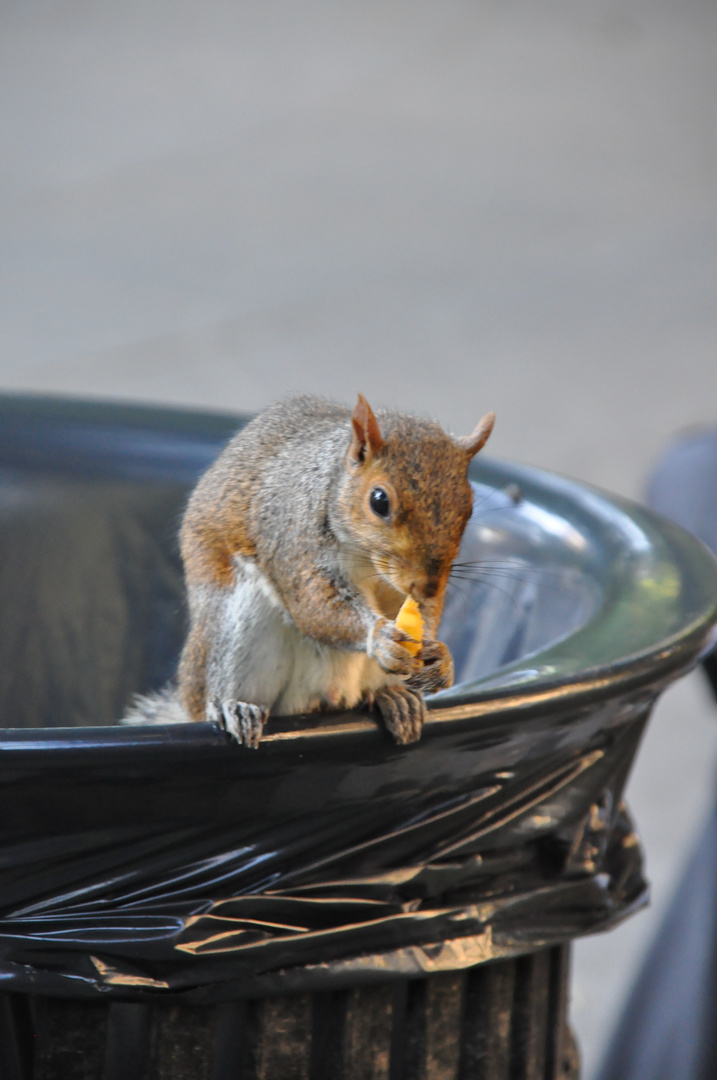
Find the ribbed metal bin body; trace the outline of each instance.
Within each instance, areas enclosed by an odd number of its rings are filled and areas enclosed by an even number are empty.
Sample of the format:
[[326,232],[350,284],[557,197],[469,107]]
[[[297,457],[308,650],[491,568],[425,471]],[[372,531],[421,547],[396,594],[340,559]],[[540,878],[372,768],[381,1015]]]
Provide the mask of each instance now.
[[0,1077],[4,1080],[575,1080],[578,1074],[576,1052],[566,1023],[569,946],[562,946],[456,973],[314,994],[267,997],[203,1006],[161,1002],[152,1003],[92,1002],[11,994],[2,995],[0,1030]]

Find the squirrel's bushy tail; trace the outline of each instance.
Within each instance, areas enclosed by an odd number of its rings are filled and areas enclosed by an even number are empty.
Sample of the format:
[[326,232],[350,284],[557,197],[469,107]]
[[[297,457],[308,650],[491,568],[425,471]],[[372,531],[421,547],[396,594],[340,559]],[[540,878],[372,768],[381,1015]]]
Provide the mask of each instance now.
[[191,722],[189,715],[180,701],[175,687],[171,685],[151,694],[135,696],[125,715],[119,723],[126,725],[173,724]]

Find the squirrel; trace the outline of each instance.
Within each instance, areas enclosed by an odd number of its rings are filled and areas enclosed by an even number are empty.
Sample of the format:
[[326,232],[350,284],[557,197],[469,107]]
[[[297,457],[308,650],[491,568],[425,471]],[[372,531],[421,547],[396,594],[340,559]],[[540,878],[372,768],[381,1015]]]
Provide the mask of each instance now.
[[[216,721],[245,747],[257,748],[268,716],[365,706],[375,707],[397,743],[404,744],[418,740],[427,710],[422,696],[453,684],[453,660],[446,645],[435,640],[449,574],[472,509],[468,464],[490,436],[495,414],[486,414],[469,437],[454,439],[433,422],[389,410],[373,411],[361,394],[353,410],[316,397],[300,396],[281,401],[253,419],[233,438],[193,489],[179,532],[189,608],[189,632],[180,658],[176,688],[138,701],[128,722]],[[415,658],[404,644],[411,639],[393,621],[407,595],[417,601],[424,624],[423,642]]]

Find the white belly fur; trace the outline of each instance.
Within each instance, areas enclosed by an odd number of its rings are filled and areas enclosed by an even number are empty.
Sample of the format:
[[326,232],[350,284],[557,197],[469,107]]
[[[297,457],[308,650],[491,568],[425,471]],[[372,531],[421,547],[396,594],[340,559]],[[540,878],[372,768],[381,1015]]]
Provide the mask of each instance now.
[[271,583],[252,561],[236,558],[237,579],[235,587],[225,600],[224,623],[228,630],[221,651],[224,655],[218,663],[212,665],[210,695],[223,699],[231,697],[248,702],[268,706],[274,716],[314,711],[323,708],[350,708],[359,703],[367,691],[374,691],[396,680],[363,652],[352,652],[331,648],[301,634],[283,606]]

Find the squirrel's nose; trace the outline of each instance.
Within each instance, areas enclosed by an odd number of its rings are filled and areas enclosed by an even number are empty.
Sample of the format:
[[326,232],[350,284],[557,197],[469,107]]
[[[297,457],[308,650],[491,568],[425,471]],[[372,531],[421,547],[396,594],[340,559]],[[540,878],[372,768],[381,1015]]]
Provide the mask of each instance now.
[[425,599],[432,599],[437,593],[440,586],[439,580],[436,578],[429,578],[426,582],[423,591]]
[[414,581],[411,586],[410,590],[410,594],[416,598],[426,600],[433,598],[438,592],[440,588],[440,579],[436,576],[427,576],[423,582]]
[[441,583],[441,573],[442,565],[440,560],[434,558],[428,560],[426,567],[425,583],[423,591],[425,599],[432,599],[439,591]]

